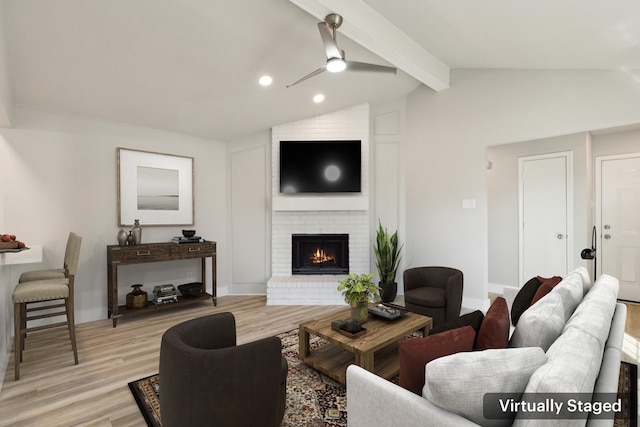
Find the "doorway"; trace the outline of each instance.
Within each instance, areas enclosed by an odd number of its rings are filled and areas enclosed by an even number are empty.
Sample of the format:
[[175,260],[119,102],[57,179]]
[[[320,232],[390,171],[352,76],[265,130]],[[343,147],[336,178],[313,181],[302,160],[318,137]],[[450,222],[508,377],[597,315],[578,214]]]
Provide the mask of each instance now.
[[599,272],[619,278],[620,287],[618,297],[625,300],[640,302],[640,153],[620,155],[596,157],[596,222],[598,250],[597,259]]
[[566,275],[571,261],[572,237],[566,231],[572,229],[572,152],[562,152],[541,155],[522,157],[518,158],[519,202],[519,267],[520,283],[524,283],[533,276],[549,277]]

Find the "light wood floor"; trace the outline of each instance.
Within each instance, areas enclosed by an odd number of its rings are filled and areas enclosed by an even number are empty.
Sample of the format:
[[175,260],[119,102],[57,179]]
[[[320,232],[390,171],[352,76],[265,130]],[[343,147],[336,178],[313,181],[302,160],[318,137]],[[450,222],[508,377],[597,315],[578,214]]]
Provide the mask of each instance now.
[[[145,426],[144,420],[127,386],[129,382],[158,372],[158,359],[161,336],[166,329],[183,321],[216,312],[231,311],[236,315],[238,342],[242,343],[294,329],[302,322],[346,307],[342,306],[265,306],[266,297],[220,297],[217,308],[208,303],[165,311],[154,315],[123,319],[114,330],[110,320],[103,320],[77,325],[77,336],[80,364],[75,366],[66,329],[52,330],[32,334],[28,337],[19,381],[14,381],[13,354],[10,359],[0,396],[0,426],[45,426],[49,427],[88,426]],[[640,359],[640,304],[627,304],[629,308],[625,341],[625,360],[637,363]]]
[[216,312],[231,311],[236,317],[238,344],[298,328],[299,323],[345,308],[345,306],[265,306],[266,296],[239,297],[219,297],[217,307],[205,302],[152,315],[121,319],[114,330],[111,320],[103,320],[77,325],[76,330],[80,364],[74,365],[67,329],[51,330],[32,334],[27,338],[19,382],[14,381],[13,354],[10,359],[0,396],[0,426],[44,426],[48,427],[91,426],[147,426],[127,385],[132,381],[158,372],[160,340],[164,331],[177,323]]

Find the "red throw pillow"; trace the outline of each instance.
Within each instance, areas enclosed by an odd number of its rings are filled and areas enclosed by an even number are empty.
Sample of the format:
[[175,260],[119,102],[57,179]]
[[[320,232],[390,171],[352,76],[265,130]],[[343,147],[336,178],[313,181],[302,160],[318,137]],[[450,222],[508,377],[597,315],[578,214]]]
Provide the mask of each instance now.
[[401,340],[398,344],[400,369],[398,385],[419,395],[422,395],[422,391],[425,381],[425,366],[429,362],[440,357],[464,351],[472,351],[475,337],[475,330],[470,326],[463,326],[465,327],[450,330],[423,338],[417,338]]
[[562,279],[561,277],[557,276],[550,278],[546,279],[538,276],[538,279],[542,282],[540,286],[532,298],[531,305],[535,304],[537,301],[549,293]]
[[508,344],[510,325],[509,311],[506,301],[503,297],[497,297],[488,310],[481,324],[475,344],[474,350],[496,349],[507,348]]

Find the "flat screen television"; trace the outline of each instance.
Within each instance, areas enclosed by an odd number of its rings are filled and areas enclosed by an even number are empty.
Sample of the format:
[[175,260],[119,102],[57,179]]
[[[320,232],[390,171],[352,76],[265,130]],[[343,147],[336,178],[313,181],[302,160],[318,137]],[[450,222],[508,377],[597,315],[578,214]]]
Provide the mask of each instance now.
[[361,192],[361,140],[332,140],[330,141],[280,141],[280,193],[286,194],[305,193],[356,193]]

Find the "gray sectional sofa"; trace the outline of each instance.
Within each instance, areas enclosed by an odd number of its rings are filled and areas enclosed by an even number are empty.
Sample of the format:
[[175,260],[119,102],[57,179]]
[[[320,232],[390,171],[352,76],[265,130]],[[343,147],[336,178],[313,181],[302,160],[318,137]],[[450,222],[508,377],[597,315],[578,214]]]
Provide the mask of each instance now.
[[350,366],[347,371],[347,394],[348,426],[353,427],[377,426],[410,427],[425,425],[450,426],[565,426],[569,425],[612,426],[614,420],[597,418],[567,419],[581,414],[575,409],[563,418],[531,419],[531,413],[523,409],[513,413],[513,419],[484,418],[483,399],[486,393],[514,393],[517,397],[524,392],[529,396],[543,396],[547,393],[570,393],[581,398],[594,392],[615,394],[617,389],[626,317],[626,305],[617,302],[618,279],[603,274],[592,287],[587,269],[579,268],[569,274],[545,296],[524,312],[512,333],[508,348],[459,353],[433,360],[425,368],[425,384],[421,397],[355,365]]

